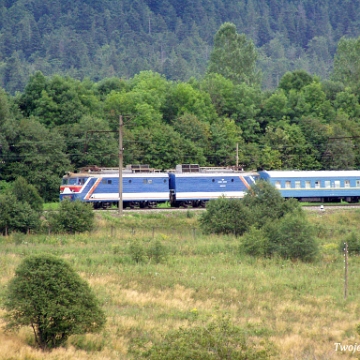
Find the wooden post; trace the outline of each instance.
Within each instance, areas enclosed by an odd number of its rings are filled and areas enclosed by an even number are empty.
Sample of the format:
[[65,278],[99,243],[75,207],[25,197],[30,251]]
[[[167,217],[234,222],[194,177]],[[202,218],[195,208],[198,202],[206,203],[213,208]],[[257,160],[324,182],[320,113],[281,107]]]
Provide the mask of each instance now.
[[348,245],[345,241],[344,246],[344,299],[347,299],[348,289]]

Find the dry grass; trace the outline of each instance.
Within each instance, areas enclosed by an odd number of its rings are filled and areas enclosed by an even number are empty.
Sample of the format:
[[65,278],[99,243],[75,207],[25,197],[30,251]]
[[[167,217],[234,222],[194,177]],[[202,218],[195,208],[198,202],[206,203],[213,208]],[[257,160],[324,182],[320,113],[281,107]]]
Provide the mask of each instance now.
[[[72,236],[28,236],[26,243],[15,245],[10,237],[1,242],[0,274],[0,299],[16,267],[25,255],[47,251],[63,257],[88,281],[98,296],[107,315],[107,324],[102,333],[71,338],[67,348],[55,350],[45,354],[29,345],[33,342],[30,329],[22,329],[19,333],[9,334],[0,329],[0,359],[112,359],[134,359],[130,350],[133,340],[138,339],[150,342],[171,329],[205,324],[224,313],[229,315],[234,324],[253,331],[251,336],[257,342],[272,342],[278,351],[273,359],[346,359],[357,358],[349,352],[335,352],[335,343],[350,344],[360,343],[360,338],[356,332],[356,327],[360,322],[360,308],[358,298],[360,291],[360,262],[357,257],[351,258],[349,265],[349,295],[347,300],[343,300],[343,256],[338,250],[338,245],[350,230],[360,230],[360,212],[347,210],[339,213],[308,214],[310,219],[317,227],[322,256],[318,261],[312,264],[295,263],[278,259],[255,259],[238,254],[239,239],[228,237],[204,237],[197,230],[195,238],[192,229],[197,226],[196,219],[184,215],[177,220],[175,215],[165,218],[142,217],[117,220],[100,218],[99,229],[96,233]],[[166,262],[155,264],[148,261],[137,265],[132,261],[128,251],[130,242],[135,238],[146,248],[154,237],[161,240],[170,252]],[[177,224],[176,230],[168,231],[172,224]],[[137,226],[135,235],[131,230],[136,222]]]

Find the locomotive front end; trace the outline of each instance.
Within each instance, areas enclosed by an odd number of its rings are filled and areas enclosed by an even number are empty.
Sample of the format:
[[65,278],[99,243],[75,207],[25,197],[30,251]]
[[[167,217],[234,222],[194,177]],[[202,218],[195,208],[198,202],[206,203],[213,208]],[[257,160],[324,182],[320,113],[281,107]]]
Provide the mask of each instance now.
[[80,176],[80,174],[75,174],[69,173],[64,176],[62,180],[62,184],[60,186],[60,201],[62,201],[66,199],[71,200],[76,200],[81,192],[88,178],[84,176]]

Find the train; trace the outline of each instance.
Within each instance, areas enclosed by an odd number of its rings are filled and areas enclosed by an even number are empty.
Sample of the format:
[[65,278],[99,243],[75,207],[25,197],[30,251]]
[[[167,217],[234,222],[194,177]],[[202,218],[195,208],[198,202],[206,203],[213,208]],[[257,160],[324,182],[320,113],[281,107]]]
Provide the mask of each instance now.
[[260,171],[259,174],[261,179],[268,181],[278,189],[283,198],[295,198],[303,202],[324,202],[324,203],[345,201],[351,203],[359,202],[360,196],[360,170],[345,170],[295,171]]
[[[201,167],[196,164],[178,164],[174,170],[162,171],[151,168],[147,165],[129,165],[122,169],[122,199],[124,208],[151,208],[163,203],[168,203],[173,207],[204,207],[209,200],[218,198],[222,196],[228,198],[243,198],[249,188],[259,180],[269,181],[280,193],[285,198],[294,198],[300,201],[313,202],[359,202],[360,196],[360,171],[356,170],[332,171],[302,171],[296,170],[288,171],[284,170],[278,171],[244,171],[238,168],[226,167]],[[92,204],[96,208],[106,208],[118,205],[120,197],[119,180],[119,168],[105,168],[94,166],[88,166],[75,173],[71,172],[64,175],[60,189],[60,202],[65,199],[78,200]]]

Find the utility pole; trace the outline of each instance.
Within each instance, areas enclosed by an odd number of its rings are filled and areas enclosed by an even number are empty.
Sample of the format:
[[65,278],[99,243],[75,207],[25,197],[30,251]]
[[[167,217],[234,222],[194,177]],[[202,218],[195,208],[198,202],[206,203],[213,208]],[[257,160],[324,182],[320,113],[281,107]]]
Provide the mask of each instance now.
[[239,151],[238,146],[239,145],[237,142],[236,147],[236,170],[238,170],[239,162],[239,158],[238,149]]
[[[122,135],[123,127],[123,117],[121,114],[119,117],[119,186],[118,190],[119,192],[119,196],[118,213],[120,217],[123,215],[123,149],[123,133]],[[91,133],[103,132],[107,133],[108,132],[113,132],[115,131],[99,130],[91,130],[86,132],[86,136],[85,143],[84,152],[86,152],[87,145],[88,139],[88,133],[93,134]]]
[[122,132],[123,122],[122,115],[120,115],[119,118],[119,200],[118,213],[120,217],[123,215],[123,175],[122,171],[123,167],[123,137]]

